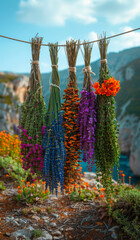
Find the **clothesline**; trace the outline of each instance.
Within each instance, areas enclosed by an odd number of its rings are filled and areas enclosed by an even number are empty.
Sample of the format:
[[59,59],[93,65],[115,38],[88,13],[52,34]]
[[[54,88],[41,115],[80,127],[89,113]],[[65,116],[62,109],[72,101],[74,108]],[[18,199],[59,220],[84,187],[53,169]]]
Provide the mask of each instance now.
[[[120,36],[121,35],[127,34],[135,31],[140,30],[140,28],[135,28],[137,29],[134,29],[124,32],[117,34],[104,38],[105,39],[109,39]],[[19,42],[31,44],[31,42],[23,40],[10,37],[2,35],[0,35],[0,37],[5,38],[11,40],[17,41]],[[77,43],[77,45],[82,45],[92,43],[98,42],[103,39],[98,39],[96,40],[95,40],[88,42]],[[41,43],[43,44],[40,45],[44,46],[48,46],[52,45],[50,43],[46,44]],[[67,45],[65,44],[60,44],[57,46],[61,47],[65,47]]]

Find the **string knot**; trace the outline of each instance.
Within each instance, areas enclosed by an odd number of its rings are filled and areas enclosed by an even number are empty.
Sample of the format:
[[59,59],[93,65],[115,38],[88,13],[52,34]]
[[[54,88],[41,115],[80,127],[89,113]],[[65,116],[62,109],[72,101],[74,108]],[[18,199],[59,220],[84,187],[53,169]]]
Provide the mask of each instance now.
[[52,69],[54,67],[58,68],[58,65],[51,65]]
[[69,67],[69,71],[76,73],[76,67]]
[[34,60],[30,62],[32,63],[30,64],[35,64],[39,65],[39,61],[38,60]]
[[101,59],[100,62],[102,63],[106,63],[107,65],[107,59]]
[[90,64],[89,66],[86,66],[82,69],[83,73],[87,73],[87,72],[92,74],[95,75],[97,75],[93,72],[92,71]]

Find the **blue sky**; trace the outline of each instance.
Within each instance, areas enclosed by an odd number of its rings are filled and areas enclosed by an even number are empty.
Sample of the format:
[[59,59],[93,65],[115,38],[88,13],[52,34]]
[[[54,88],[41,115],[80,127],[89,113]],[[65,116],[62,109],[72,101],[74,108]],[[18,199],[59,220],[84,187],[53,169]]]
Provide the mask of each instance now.
[[[43,37],[43,43],[47,43],[49,42],[53,43],[57,42],[61,44],[65,44],[65,41],[72,38],[76,40],[78,39],[82,40],[93,40],[97,39],[97,36],[105,31],[107,36],[140,27],[140,0],[61,0],[5,0],[1,1],[0,14],[0,34],[29,41],[38,33],[40,37]],[[21,73],[26,72],[30,72],[31,49],[30,45],[0,38],[0,72],[5,71],[9,71]],[[132,48],[130,47],[140,46],[140,30],[111,40],[108,48],[108,52],[117,52],[126,48]],[[40,56],[40,67],[41,73],[48,72],[51,70],[51,65],[48,47],[43,47],[42,45]],[[60,47],[59,54],[59,70],[67,68],[67,60],[65,54],[64,49]],[[99,52],[97,44],[94,44],[92,54],[92,61],[93,61],[99,58]],[[84,64],[83,58],[80,51],[77,60],[77,65]]]

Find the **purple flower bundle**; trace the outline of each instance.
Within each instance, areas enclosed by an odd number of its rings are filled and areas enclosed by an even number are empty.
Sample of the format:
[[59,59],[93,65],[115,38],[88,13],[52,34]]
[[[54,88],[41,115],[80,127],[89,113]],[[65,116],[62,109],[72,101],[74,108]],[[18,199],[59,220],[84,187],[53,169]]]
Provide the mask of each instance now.
[[96,97],[94,92],[92,89],[90,92],[86,90],[82,90],[81,93],[81,98],[79,108],[78,121],[78,125],[80,128],[80,148],[83,152],[83,161],[88,163],[88,171],[92,171],[92,169],[94,162],[94,158],[95,138],[95,132],[97,119],[96,116]]
[[[38,172],[42,172],[42,171],[44,164],[44,159],[43,148],[41,144],[39,143],[37,143],[37,141],[39,137],[38,135],[35,136],[36,140],[36,141],[30,136],[27,134],[27,130],[22,128],[20,125],[19,127],[21,130],[22,134],[22,138],[23,138],[24,138],[24,142],[21,138],[22,143],[21,144],[21,155],[23,156],[22,159],[22,165],[25,170],[31,169],[30,172],[34,174]],[[42,135],[44,135],[46,126],[43,126],[42,129]]]

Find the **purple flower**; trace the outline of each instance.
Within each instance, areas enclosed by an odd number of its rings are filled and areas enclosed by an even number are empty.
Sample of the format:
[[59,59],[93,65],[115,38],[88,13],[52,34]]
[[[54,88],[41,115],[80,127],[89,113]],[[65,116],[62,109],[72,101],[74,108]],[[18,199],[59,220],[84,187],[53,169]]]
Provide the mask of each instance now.
[[32,138],[33,137],[29,137],[27,138],[31,140]]

